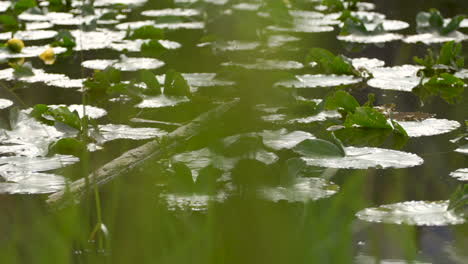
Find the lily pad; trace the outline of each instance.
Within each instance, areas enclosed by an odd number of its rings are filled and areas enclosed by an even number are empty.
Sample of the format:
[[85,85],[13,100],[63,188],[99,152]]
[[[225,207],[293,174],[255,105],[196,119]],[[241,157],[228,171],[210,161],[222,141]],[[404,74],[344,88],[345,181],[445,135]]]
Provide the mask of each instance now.
[[342,157],[334,157],[320,158],[304,156],[303,158],[309,166],[316,166],[332,168],[353,169],[361,169],[376,168],[380,169],[393,168],[403,168],[412,167],[420,165],[425,161],[415,154],[399,151],[386,149],[365,147],[361,148],[353,147],[345,147],[346,156]]
[[463,69],[459,71],[455,73],[454,72],[454,76],[461,79],[468,79],[468,69]]
[[202,22],[180,22],[178,23],[160,23],[154,24],[154,27],[164,29],[170,30],[187,29],[203,29],[205,26],[206,25]]
[[75,30],[69,31],[76,40],[76,45],[73,49],[79,51],[84,50],[94,50],[101,49],[110,48],[112,43],[116,41],[122,41],[125,37],[125,31],[112,31],[104,29],[99,29],[96,31],[89,31]]
[[53,142],[65,137],[72,137],[76,135],[76,131],[60,131],[55,127],[46,125],[29,116],[28,112],[29,110],[24,110],[19,112],[16,120],[11,125],[11,130],[2,129],[0,138],[2,145],[0,145],[0,154],[9,155],[19,155],[29,157],[45,156],[48,152],[48,146]]
[[450,173],[450,175],[458,180],[463,181],[468,181],[468,168],[460,168],[455,171]]
[[307,117],[293,119],[288,122],[289,123],[301,123],[306,124],[314,122],[318,122],[325,121],[331,119],[339,119],[343,116],[337,111],[333,110],[329,111],[323,111],[315,115]]
[[28,157],[20,156],[4,157],[0,157],[0,171],[13,172],[40,172],[53,170],[57,169],[62,168],[75,163],[80,160],[76,157],[68,155],[55,155],[51,157]]
[[268,46],[272,48],[277,47],[279,47],[291,42],[295,42],[301,40],[298,38],[293,36],[287,35],[273,35],[268,38]]
[[[117,41],[110,44],[110,48],[115,50],[118,51],[122,51],[126,50],[130,52],[139,52],[141,51],[141,47],[144,43],[148,43],[150,40],[137,39],[135,40],[127,40]],[[179,49],[181,46],[181,44],[177,42],[166,40],[157,40],[163,47],[169,50]]]
[[93,6],[97,7],[119,5],[137,6],[141,6],[145,4],[148,0],[95,0],[93,4]]
[[202,2],[215,5],[220,5],[220,6],[224,5],[229,1],[227,0],[174,0],[175,3],[193,3]]
[[48,85],[53,86],[68,88],[79,88],[83,86],[81,80],[72,80],[67,76],[63,74],[47,73],[41,69],[31,69],[34,75],[30,76],[24,76],[17,78],[14,75],[14,71],[11,67],[6,69],[0,70],[0,80],[4,80],[11,81],[16,80],[28,83],[44,83]]
[[52,193],[61,190],[65,185],[65,178],[61,176],[50,174],[41,173],[33,172],[1,172],[0,174],[2,178],[4,178],[6,182],[0,182],[0,193],[15,194],[39,194]]
[[279,186],[277,187],[264,187],[258,190],[259,195],[265,199],[275,202],[281,201],[296,202],[300,202],[305,203],[311,201],[315,201],[321,199],[327,198],[335,194],[339,191],[339,186],[325,180],[321,178],[298,178],[295,183],[288,187]]
[[373,68],[372,67],[371,71],[373,78],[368,81],[368,85],[372,87],[387,90],[407,91],[409,92],[420,83],[420,78],[416,73],[423,67],[412,65],[403,65],[401,66]]
[[146,10],[142,12],[141,11],[141,15],[149,17],[162,17],[166,16],[185,17],[200,16],[200,11],[196,9],[190,9],[174,8],[172,9],[166,9],[150,10]]
[[243,3],[239,3],[232,6],[232,8],[236,10],[249,11],[256,11],[260,8],[261,4],[255,3],[241,2]]
[[413,137],[430,136],[442,134],[450,132],[460,127],[460,123],[456,121],[453,121],[445,119],[430,118],[420,121],[398,121],[399,124],[404,128],[407,133],[409,137]]
[[[6,49],[0,49],[0,60],[3,60],[11,58],[22,58],[37,57],[47,49],[50,48],[47,46],[26,46],[18,53],[13,53]],[[56,47],[52,48],[55,54],[65,53],[66,49],[61,47]]]
[[460,32],[456,31],[446,35],[442,36],[437,33],[426,33],[409,36],[403,39],[404,42],[409,43],[416,43],[421,42],[427,45],[435,43],[442,43],[452,41],[459,42],[464,41],[468,39],[468,36]]
[[171,194],[173,193],[165,194],[160,195],[165,201],[169,210],[175,211],[176,210],[206,211],[210,203],[215,202],[221,203],[227,199],[227,194],[224,192],[220,192],[216,195],[198,194]]
[[365,209],[357,213],[356,216],[360,219],[364,221],[382,223],[401,224],[421,226],[441,226],[462,224],[466,222],[463,216],[455,214],[454,212],[447,210],[449,202],[447,201],[436,201],[432,202],[426,201],[409,201],[400,203],[385,205],[378,207]]
[[[358,11],[369,11],[375,9],[376,5],[374,3],[364,2],[357,2],[356,5]],[[319,5],[315,6],[316,10],[323,11],[329,10],[327,9],[329,8],[325,5]],[[346,8],[349,4],[349,2],[343,2],[344,7]],[[310,0],[313,1],[315,0]]]
[[2,13],[6,11],[11,5],[12,4],[8,1],[0,1],[0,12],[2,12]]
[[364,35],[352,34],[344,36],[342,35],[337,36],[337,39],[343,41],[347,42],[360,43],[368,44],[377,43],[383,43],[393,41],[400,40],[404,37],[402,35],[393,33],[382,33],[384,34],[372,35]]
[[143,21],[137,21],[127,22],[116,25],[116,29],[121,31],[123,32],[126,30],[131,29],[129,30],[134,30],[144,26],[153,26],[155,25],[155,21],[153,20],[147,20]]
[[0,98],[0,109],[5,109],[13,105],[13,102],[10,100],[2,98]]
[[[191,92],[195,92],[197,91],[196,87],[203,87],[224,86],[231,86],[235,84],[235,83],[231,81],[227,81],[216,79],[217,74],[215,73],[182,73],[182,75],[187,82],[191,88]],[[159,75],[157,76],[156,76],[159,83],[161,83],[161,84],[165,82],[165,75]]]
[[296,75],[297,80],[283,81],[279,82],[274,85],[279,86],[299,88],[309,88],[324,87],[328,87],[342,85],[348,85],[357,83],[361,82],[361,79],[354,76],[348,75],[325,75],[321,74],[313,75],[308,74],[304,75]]
[[468,155],[468,144],[466,144],[456,149],[455,151],[463,154]]
[[126,125],[109,124],[105,125],[98,125],[98,132],[103,136],[104,142],[111,141],[117,139],[123,139],[142,140],[154,138],[162,136],[167,134],[167,132],[161,130],[156,128],[134,128]]
[[[24,41],[31,41],[40,40],[51,39],[55,37],[58,33],[56,31],[50,30],[33,30],[29,31],[20,31],[16,32],[13,36]],[[0,33],[0,40],[5,41],[3,40],[7,40],[11,38],[11,32],[7,32],[3,33]]]
[[364,69],[369,70],[374,68],[383,67],[385,64],[385,62],[381,60],[374,58],[354,58],[352,59],[351,60],[352,66],[357,69],[363,68]]
[[[409,25],[407,22],[396,20],[388,20],[379,18],[375,18],[370,21],[372,22],[364,22],[364,25],[368,31],[372,31],[376,29],[375,28],[381,24],[383,28],[384,31],[396,31],[405,29],[409,27]],[[341,22],[340,27],[344,26]]]
[[295,20],[293,26],[289,27],[273,26],[268,26],[267,29],[272,31],[281,32],[292,32],[311,33],[330,32],[334,30],[334,28],[328,23],[318,19],[311,20],[307,20],[303,19],[305,20]]
[[[182,162],[186,165],[192,170],[192,174],[195,180],[198,175],[198,171],[201,169],[211,165],[215,167],[224,171],[228,171],[233,169],[237,162],[243,157],[226,157],[218,154],[214,152],[208,148],[204,148],[199,150],[188,152],[183,153],[175,155],[172,159],[176,162]],[[265,164],[271,164],[275,162],[279,159],[277,155],[271,152],[262,149],[256,150],[256,152],[249,154],[249,158],[255,159]]]
[[260,42],[249,42],[243,41],[233,40],[231,41],[223,42],[215,44],[215,48],[222,51],[245,51],[254,50],[260,46]]
[[181,103],[188,102],[191,100],[187,97],[183,96],[170,96],[162,94],[161,95],[155,96],[147,96],[143,97],[143,101],[136,105],[137,108],[159,108],[163,107],[174,106]]
[[306,139],[314,139],[315,137],[311,134],[307,132],[302,131],[298,131],[288,132],[285,128],[278,130],[274,131],[264,130],[260,135],[262,136],[264,145],[272,149],[277,150],[286,149],[290,149],[294,147],[299,143]]
[[355,262],[353,263],[360,264],[433,264],[429,262],[413,261],[415,260],[409,261],[401,259],[381,259],[377,257],[371,256],[359,255],[355,257]]
[[303,68],[303,64],[295,61],[289,61],[271,60],[257,59],[255,63],[244,63],[226,62],[221,64],[221,65],[226,66],[239,66],[247,69],[266,70],[290,70],[299,69]]
[[89,69],[99,70],[103,70],[111,66],[119,70],[124,71],[136,71],[144,69],[156,69],[161,67],[165,65],[165,63],[159,60],[151,58],[141,58],[127,57],[123,57],[119,60],[102,60],[98,59],[94,60],[90,60],[82,62],[82,66]]
[[52,23],[46,22],[30,22],[25,24],[25,29],[28,31],[38,30],[49,29],[53,27],[54,26]]

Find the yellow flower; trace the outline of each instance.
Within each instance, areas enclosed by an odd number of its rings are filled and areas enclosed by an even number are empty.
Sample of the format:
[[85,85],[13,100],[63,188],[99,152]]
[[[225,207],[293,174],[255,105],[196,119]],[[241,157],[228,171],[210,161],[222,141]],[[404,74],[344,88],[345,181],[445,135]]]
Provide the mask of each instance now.
[[55,63],[55,59],[56,59],[55,53],[53,49],[54,48],[49,47],[43,52],[39,55],[39,57],[45,64],[50,65]]
[[19,39],[15,38],[11,38],[13,39],[8,40],[6,44],[10,51],[16,53],[20,53],[21,51],[24,47],[25,46],[23,41]]

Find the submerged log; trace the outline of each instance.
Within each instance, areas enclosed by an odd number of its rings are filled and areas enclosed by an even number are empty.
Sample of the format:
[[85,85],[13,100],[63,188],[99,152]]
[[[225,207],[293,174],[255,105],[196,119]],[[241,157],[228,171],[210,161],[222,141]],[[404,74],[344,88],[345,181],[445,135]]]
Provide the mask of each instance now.
[[[202,114],[186,125],[182,126],[170,133],[161,140],[154,140],[124,153],[120,156],[102,166],[88,176],[90,186],[95,185],[100,186],[105,184],[118,176],[126,174],[133,170],[141,167],[148,162],[152,162],[172,154],[171,152],[179,147],[184,145],[187,139],[199,135],[208,124],[223,117],[223,115],[235,106],[238,102],[238,100],[220,105],[209,111]],[[91,192],[85,178],[81,178],[68,185],[65,189],[52,194],[48,198],[46,202],[51,208],[63,207],[70,203],[77,203]]]

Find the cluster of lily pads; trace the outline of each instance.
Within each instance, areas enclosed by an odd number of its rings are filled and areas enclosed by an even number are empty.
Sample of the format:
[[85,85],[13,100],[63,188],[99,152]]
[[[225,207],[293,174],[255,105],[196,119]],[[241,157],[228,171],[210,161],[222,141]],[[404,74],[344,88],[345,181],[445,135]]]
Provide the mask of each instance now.
[[[240,97],[239,104],[220,126],[227,126],[226,130],[215,134],[202,146],[188,144],[187,149],[160,162],[165,182],[161,195],[171,210],[207,210],[211,202],[222,202],[231,197],[246,196],[275,202],[306,203],[335,195],[340,188],[323,175],[326,168],[362,170],[372,168],[382,169],[421,166],[424,161],[419,155],[398,150],[411,138],[449,133],[462,127],[458,121],[435,118],[431,113],[397,111],[399,105],[377,104],[380,90],[365,100],[354,96],[354,88],[365,85],[378,89],[417,94],[423,101],[438,95],[448,103],[455,103],[463,97],[468,72],[465,68],[461,42],[468,38],[458,30],[468,24],[462,15],[446,20],[436,9],[417,14],[417,35],[405,36],[391,32],[410,27],[407,22],[386,19],[385,15],[371,11],[375,5],[354,0],[290,1],[175,1],[167,6],[142,12],[146,20],[136,21],[131,16],[135,9],[146,6],[147,1],[102,0],[90,1],[48,1],[20,0],[6,8],[0,16],[0,23],[4,32],[0,36],[6,43],[0,52],[0,58],[11,66],[0,70],[0,81],[12,87],[38,85],[70,89],[84,98],[80,105],[52,105],[40,104],[25,107],[6,99],[2,103],[9,116],[1,131],[0,157],[2,182],[0,193],[49,193],[65,188],[65,177],[44,173],[78,162],[83,153],[101,150],[107,142],[117,139],[147,140],[161,138],[173,129],[194,118],[195,114]],[[450,199],[435,202],[411,201],[365,209],[356,214],[358,218],[367,221],[419,225],[441,225],[458,224],[466,222],[467,186],[462,184]],[[303,48],[299,43],[304,35],[332,31],[340,27],[339,41],[368,44],[399,40],[409,43],[444,43],[439,50],[431,46],[424,58],[414,58],[415,64],[385,67],[385,61],[373,58],[349,58],[318,47]],[[164,59],[187,48],[202,53],[206,51],[219,61],[212,72],[180,72]],[[70,57],[80,58],[81,78],[47,70]],[[199,37],[192,43],[180,43],[167,38],[176,30]],[[466,133],[452,141],[460,146],[455,151],[467,155]],[[44,63],[44,69],[36,69],[23,59],[39,57]],[[468,178],[466,168],[461,168],[450,175],[462,181]],[[238,31],[235,26],[244,19],[253,23],[251,29]],[[218,24],[234,29],[227,34]],[[114,111],[119,117],[104,117]],[[235,119],[245,117],[245,123]],[[290,56],[304,61],[291,60]]]

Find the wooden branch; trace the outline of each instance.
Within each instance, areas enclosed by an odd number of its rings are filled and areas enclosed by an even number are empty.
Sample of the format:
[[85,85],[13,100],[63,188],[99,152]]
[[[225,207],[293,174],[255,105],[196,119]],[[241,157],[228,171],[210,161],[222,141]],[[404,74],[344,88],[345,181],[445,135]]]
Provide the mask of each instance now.
[[[154,140],[136,148],[130,150],[124,153],[120,156],[104,165],[89,175],[89,179],[90,185],[95,184],[99,186],[103,185],[118,176],[129,173],[133,169],[143,166],[148,161],[152,162],[157,159],[167,156],[172,151],[185,143],[186,139],[200,134],[209,123],[222,118],[224,114],[235,106],[239,102],[236,100],[231,102],[220,105],[213,109],[200,115],[189,123],[180,127],[167,135],[163,141]],[[82,178],[73,182],[65,189],[52,194],[48,198],[46,202],[52,208],[62,207],[71,202],[78,203],[88,193],[85,178]]]

